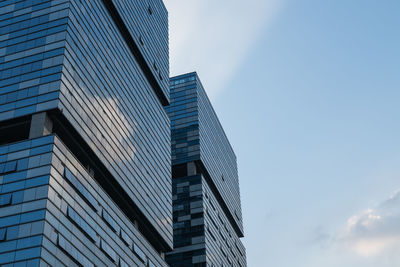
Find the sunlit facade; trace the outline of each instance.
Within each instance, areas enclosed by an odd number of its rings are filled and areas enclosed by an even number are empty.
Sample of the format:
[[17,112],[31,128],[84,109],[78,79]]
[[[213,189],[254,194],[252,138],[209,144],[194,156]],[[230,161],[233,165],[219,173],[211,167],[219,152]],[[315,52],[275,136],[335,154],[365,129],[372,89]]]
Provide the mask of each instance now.
[[6,0],[0,2],[0,266],[167,266],[164,255],[173,248],[171,158],[170,149],[170,121],[163,107],[169,104],[168,15],[162,0],[133,1],[105,0],[82,1],[78,0]]

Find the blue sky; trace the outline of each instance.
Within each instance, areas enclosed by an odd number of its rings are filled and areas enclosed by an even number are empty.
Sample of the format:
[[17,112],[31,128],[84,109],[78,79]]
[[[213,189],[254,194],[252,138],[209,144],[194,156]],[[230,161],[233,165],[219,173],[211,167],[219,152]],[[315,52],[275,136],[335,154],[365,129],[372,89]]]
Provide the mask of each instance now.
[[247,1],[229,0],[165,0],[170,16],[170,55],[172,75],[196,70],[211,99],[238,157],[238,162],[246,236],[243,240],[247,248],[248,266],[299,267],[389,267],[400,266],[400,92],[400,0],[251,0]]

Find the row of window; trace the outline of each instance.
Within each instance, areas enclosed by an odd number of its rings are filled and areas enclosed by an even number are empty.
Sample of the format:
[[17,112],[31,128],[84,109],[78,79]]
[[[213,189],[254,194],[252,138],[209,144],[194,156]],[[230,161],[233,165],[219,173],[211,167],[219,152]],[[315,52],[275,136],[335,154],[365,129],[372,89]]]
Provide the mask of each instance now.
[[72,173],[69,169],[65,167],[64,172],[64,176],[67,180],[77,191],[83,198],[88,204],[91,207],[97,212],[99,208],[99,204],[98,203],[92,195],[76,177]]
[[6,174],[12,172],[14,172],[16,169],[17,165],[17,161],[8,161],[10,162],[2,163],[0,165],[0,175]]
[[77,249],[68,241],[60,234],[58,234],[58,236],[57,245],[61,248],[68,254],[70,255],[72,259],[73,259],[82,266],[89,267],[94,267],[94,264],[87,258]]
[[[215,222],[208,209],[206,209],[206,212],[212,223],[216,229],[219,233],[223,241],[224,240],[225,241],[233,256],[236,257],[235,252],[234,254],[233,249],[229,243],[227,239],[222,232],[222,227],[219,227],[216,222]],[[208,196],[208,195],[207,191],[205,194],[207,199],[209,199],[209,201],[209,202],[214,210],[217,214],[218,219],[219,218],[221,225],[223,225],[226,231],[232,239],[232,235],[226,224],[222,218],[220,214],[216,209],[212,201]],[[244,255],[238,245],[236,240],[235,239],[233,243],[234,243],[237,250],[242,257],[244,256]],[[211,237],[216,241],[216,238],[209,227],[207,227],[207,229]]]
[[[195,76],[191,76],[191,77],[184,78],[176,80],[172,80],[170,81],[170,85],[173,85],[171,86],[181,84],[191,81],[195,81],[196,79],[196,77]],[[172,86],[171,88],[173,88]]]
[[[106,210],[102,208],[101,213],[103,219],[106,223],[122,240],[128,247],[132,246],[132,250],[137,257],[144,263],[147,263],[148,266],[155,266],[142,250],[132,240],[128,235],[118,224]],[[67,167],[65,167],[64,176],[83,197],[86,202],[96,211],[99,209],[99,204],[87,189],[83,185],[72,173]],[[76,212],[72,207],[68,206],[67,213],[68,218],[84,232],[92,241],[96,241],[97,234],[95,230],[85,222],[85,220],[81,217]],[[107,242],[101,239],[100,243],[100,247],[103,252],[114,262],[118,262],[118,255]],[[120,266],[129,266],[121,259],[119,259]]]

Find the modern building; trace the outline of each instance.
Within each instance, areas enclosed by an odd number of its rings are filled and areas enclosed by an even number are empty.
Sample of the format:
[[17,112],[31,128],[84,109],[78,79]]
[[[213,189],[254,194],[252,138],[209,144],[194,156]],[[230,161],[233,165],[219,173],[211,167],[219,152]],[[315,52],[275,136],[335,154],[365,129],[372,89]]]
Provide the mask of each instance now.
[[165,253],[171,251],[173,246],[170,122],[164,107],[169,104],[168,14],[162,0],[2,0],[0,4],[0,266],[166,266]]
[[171,121],[172,145],[173,207],[174,251],[167,255],[167,261],[172,267],[193,266],[246,266],[246,258],[245,249],[240,239],[243,235],[243,227],[236,156],[227,138],[203,87],[196,73],[189,73],[170,79],[171,95],[171,103],[166,109]]

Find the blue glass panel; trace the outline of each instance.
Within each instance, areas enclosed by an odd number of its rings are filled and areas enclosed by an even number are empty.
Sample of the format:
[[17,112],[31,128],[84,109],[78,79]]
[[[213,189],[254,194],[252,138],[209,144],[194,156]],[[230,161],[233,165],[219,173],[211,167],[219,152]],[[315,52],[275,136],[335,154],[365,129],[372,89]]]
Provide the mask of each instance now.
[[72,173],[68,168],[65,168],[64,175],[64,176],[70,183],[78,192],[91,207],[96,211],[98,210],[98,203],[95,199],[91,194],[83,185]]
[[14,261],[14,256],[15,252],[9,252],[11,253],[0,254],[0,264],[2,264]]
[[12,198],[12,194],[8,194],[4,195],[1,195],[0,198],[0,207],[7,206],[5,205],[10,205],[11,203]]
[[54,142],[54,135],[50,135],[48,136],[42,137],[35,139],[34,138],[31,142],[31,146],[33,147],[40,146],[47,144],[50,144]]
[[32,258],[39,257],[40,255],[41,248],[40,247],[36,247],[34,248],[27,249],[16,251],[15,254],[15,261],[18,261]]
[[102,211],[102,217],[105,221],[113,230],[115,232],[119,233],[120,229],[119,225],[117,223],[108,213],[104,208]]
[[42,239],[42,235],[38,235],[38,236],[31,237],[20,239],[17,242],[17,249],[27,248],[28,247],[37,246],[41,245]]
[[96,237],[97,235],[94,229],[87,224],[85,220],[81,217],[69,206],[68,205],[67,214],[68,216],[80,229],[84,231],[84,233],[94,241],[96,241]]
[[7,229],[8,228],[3,228],[1,229],[0,230],[0,241],[4,241],[6,237]]
[[58,237],[58,241],[57,242],[59,247],[60,247],[66,252],[74,259],[83,266],[88,267],[94,267],[94,264],[92,263],[81,253],[67,240],[62,236],[59,233]]
[[36,211],[22,214],[21,217],[20,221],[21,225],[23,223],[40,220],[44,219],[46,210],[38,210],[40,211]]
[[2,172],[3,174],[6,173],[12,172],[16,170],[17,162],[18,161],[10,161],[12,162],[7,162],[5,165],[3,172]]
[[106,243],[102,238],[101,241],[101,248],[106,254],[113,262],[117,262],[118,257],[116,253],[111,247],[110,245]]
[[133,251],[138,257],[141,261],[146,262],[146,258],[147,258],[145,254],[140,248],[137,244],[134,243],[133,246]]

